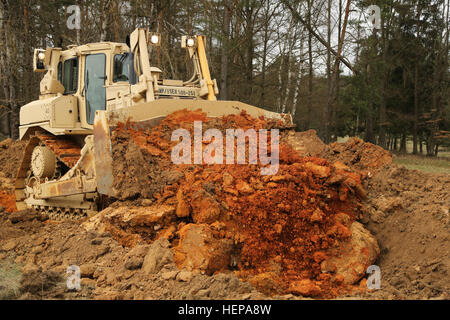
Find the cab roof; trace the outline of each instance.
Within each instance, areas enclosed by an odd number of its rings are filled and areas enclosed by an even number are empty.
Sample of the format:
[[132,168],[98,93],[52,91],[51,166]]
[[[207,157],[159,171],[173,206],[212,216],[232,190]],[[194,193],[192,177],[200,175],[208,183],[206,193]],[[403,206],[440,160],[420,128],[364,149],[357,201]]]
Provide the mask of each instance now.
[[128,52],[129,48],[126,44],[122,43],[112,42],[98,42],[96,43],[90,43],[78,46],[74,45],[70,45],[67,49],[63,51],[63,55],[71,55],[75,56],[81,53],[86,53],[105,50],[113,50],[113,53],[119,53]]

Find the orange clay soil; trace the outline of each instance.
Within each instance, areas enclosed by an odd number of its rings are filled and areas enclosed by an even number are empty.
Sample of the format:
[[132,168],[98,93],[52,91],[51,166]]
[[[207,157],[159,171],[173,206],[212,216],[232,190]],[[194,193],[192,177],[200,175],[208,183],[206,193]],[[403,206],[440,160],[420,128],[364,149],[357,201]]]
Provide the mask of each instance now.
[[[194,223],[210,225],[214,231],[214,237],[218,239],[231,239],[240,252],[236,272],[243,280],[247,280],[263,291],[270,293],[298,292],[296,286],[301,286],[300,292],[311,296],[328,298],[343,293],[348,289],[342,282],[342,277],[322,272],[330,255],[328,249],[337,248],[340,242],[347,240],[352,236],[348,227],[356,218],[360,203],[356,196],[365,197],[359,174],[352,172],[343,164],[339,162],[332,164],[324,159],[312,157],[301,157],[287,144],[280,142],[280,166],[276,175],[261,176],[259,165],[176,165],[170,162],[171,148],[179,142],[170,142],[172,130],[184,128],[193,133],[193,120],[203,121],[203,133],[209,128],[217,128],[223,132],[227,128],[257,129],[270,128],[276,124],[260,119],[254,119],[244,113],[212,119],[199,111],[193,112],[182,110],[170,115],[156,127],[148,131],[136,130],[133,123],[121,124],[113,135],[126,132],[134,143],[158,159],[158,163],[163,167],[183,173],[180,179],[162,187],[163,191],[156,195],[157,202],[173,201],[176,194],[177,216],[191,217]],[[209,143],[203,142],[203,148]]]
[[15,198],[14,194],[1,190],[0,193],[0,206],[3,206],[7,212],[11,213],[16,211],[17,210],[16,207]]

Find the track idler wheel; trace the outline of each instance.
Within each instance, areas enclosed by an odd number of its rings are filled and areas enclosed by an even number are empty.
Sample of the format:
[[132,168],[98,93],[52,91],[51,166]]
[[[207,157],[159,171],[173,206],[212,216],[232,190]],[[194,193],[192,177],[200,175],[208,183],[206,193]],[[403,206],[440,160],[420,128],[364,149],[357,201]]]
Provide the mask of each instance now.
[[44,146],[36,146],[32,152],[31,163],[31,167],[33,174],[37,177],[41,179],[47,178],[51,178],[55,175],[56,169],[56,157],[52,151],[48,147]]

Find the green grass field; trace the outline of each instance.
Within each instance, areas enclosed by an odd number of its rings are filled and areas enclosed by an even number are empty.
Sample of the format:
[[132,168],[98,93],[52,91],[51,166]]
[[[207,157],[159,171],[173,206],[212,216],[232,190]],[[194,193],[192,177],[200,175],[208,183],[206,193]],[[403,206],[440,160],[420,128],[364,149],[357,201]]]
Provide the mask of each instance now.
[[15,298],[18,294],[19,290],[21,271],[18,265],[14,263],[12,257],[6,257],[0,261],[0,300],[6,300]]
[[394,155],[393,159],[396,164],[401,165],[409,169],[420,170],[424,172],[450,174],[450,158],[444,157],[439,157],[437,158],[407,154],[405,155]]
[[409,169],[420,170],[424,172],[435,173],[439,173],[450,174],[450,152],[441,147],[439,151],[438,157],[428,157],[424,155],[413,155],[412,152],[413,148],[413,144],[411,140],[407,140],[406,151],[407,149],[407,154],[394,154],[393,160],[396,164],[404,166]]

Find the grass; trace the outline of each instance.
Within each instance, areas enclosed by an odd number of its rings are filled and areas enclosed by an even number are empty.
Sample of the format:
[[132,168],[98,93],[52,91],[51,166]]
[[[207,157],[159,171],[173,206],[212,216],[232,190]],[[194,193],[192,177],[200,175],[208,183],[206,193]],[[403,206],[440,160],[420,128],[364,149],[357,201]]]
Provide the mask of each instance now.
[[393,159],[396,164],[404,166],[408,169],[419,170],[425,172],[431,173],[450,174],[450,158],[444,157],[429,157],[417,155],[405,154],[406,155],[397,154],[399,155],[394,155]]
[[7,257],[0,261],[0,300],[5,300],[12,299],[16,298],[19,292],[19,288],[21,275],[21,271],[18,265],[13,262],[11,257]]

